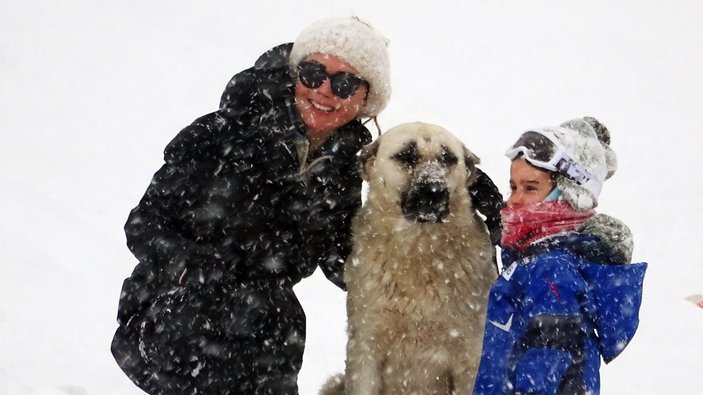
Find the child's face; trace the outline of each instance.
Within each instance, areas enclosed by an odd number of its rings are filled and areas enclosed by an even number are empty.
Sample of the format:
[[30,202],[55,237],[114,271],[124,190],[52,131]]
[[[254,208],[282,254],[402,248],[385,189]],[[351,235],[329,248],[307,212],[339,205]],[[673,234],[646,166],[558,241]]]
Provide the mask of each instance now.
[[547,197],[554,187],[554,182],[549,171],[543,170],[531,165],[523,157],[518,157],[511,162],[510,173],[510,183],[511,193],[507,201],[508,208],[520,205],[537,203],[542,201]]

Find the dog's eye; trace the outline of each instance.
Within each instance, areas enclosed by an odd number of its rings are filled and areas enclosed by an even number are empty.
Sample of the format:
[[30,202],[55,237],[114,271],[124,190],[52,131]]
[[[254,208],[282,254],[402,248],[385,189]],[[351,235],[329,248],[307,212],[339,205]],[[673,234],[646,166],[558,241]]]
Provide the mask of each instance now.
[[441,153],[438,158],[438,161],[442,164],[448,167],[450,167],[458,163],[458,159],[457,156],[452,153],[447,147],[443,147],[443,149]]
[[393,156],[392,158],[397,161],[404,165],[411,166],[415,166],[419,161],[419,156],[417,152],[417,148],[415,144],[409,144],[400,151]]

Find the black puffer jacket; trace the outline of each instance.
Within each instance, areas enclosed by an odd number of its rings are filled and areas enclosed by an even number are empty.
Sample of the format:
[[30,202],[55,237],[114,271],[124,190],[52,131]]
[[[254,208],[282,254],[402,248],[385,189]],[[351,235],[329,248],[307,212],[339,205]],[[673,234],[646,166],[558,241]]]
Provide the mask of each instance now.
[[[294,108],[293,83],[287,62],[291,44],[284,44],[265,53],[253,67],[233,76],[222,97],[220,110],[202,117],[180,132],[165,150],[165,164],[155,175],[139,205],[132,211],[125,226],[128,246],[139,261],[132,275],[125,280],[119,304],[118,321],[123,327],[136,316],[141,318],[154,302],[166,295],[193,293],[203,295],[226,291],[230,295],[242,289],[289,289],[320,266],[329,279],[343,288],[342,274],[344,261],[351,248],[350,221],[361,204],[361,183],[355,155],[361,147],[371,141],[370,133],[357,119],[337,129],[321,147],[306,158],[304,152],[303,125]],[[261,314],[300,315],[295,321],[305,321],[296,299],[292,292],[274,291],[282,306]],[[233,303],[235,296],[228,300],[210,299],[207,310],[222,314],[212,303]],[[234,317],[242,328],[246,317]]]
[[337,130],[301,170],[296,145],[302,127],[292,106],[293,84],[288,74],[287,45],[272,49],[258,60],[255,67],[238,74],[229,83],[223,95],[220,110],[199,118],[178,134],[165,150],[165,164],[155,175],[141,202],[131,213],[125,227],[129,247],[140,262],[133,275],[126,281],[120,308],[120,321],[124,323],[139,305],[148,302],[157,287],[186,281],[191,284],[219,281],[236,282],[260,278],[292,285],[313,272],[318,264],[333,282],[340,286],[343,262],[350,249],[349,221],[360,205],[361,180],[356,169],[355,153],[371,140],[369,131],[357,120]]

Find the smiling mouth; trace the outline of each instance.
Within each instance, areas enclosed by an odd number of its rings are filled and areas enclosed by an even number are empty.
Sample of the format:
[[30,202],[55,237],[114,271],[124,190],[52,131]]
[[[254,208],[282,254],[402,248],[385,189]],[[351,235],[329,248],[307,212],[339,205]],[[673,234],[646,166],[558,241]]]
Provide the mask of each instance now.
[[311,100],[309,100],[309,101],[314,108],[321,111],[327,112],[331,112],[335,110],[335,108],[333,107],[323,105]]

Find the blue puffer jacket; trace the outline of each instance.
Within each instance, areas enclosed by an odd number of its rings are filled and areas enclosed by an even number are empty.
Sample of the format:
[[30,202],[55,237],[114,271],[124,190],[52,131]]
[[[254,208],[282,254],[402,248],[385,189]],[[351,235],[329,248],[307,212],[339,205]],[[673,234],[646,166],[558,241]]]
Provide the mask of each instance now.
[[618,356],[632,338],[637,328],[646,263],[628,264],[612,261],[619,255],[597,237],[580,233],[553,237],[535,245],[521,254],[505,249],[502,254],[504,270],[492,287],[489,297],[481,361],[473,394],[598,394],[600,386],[599,371],[601,356],[606,363]]

